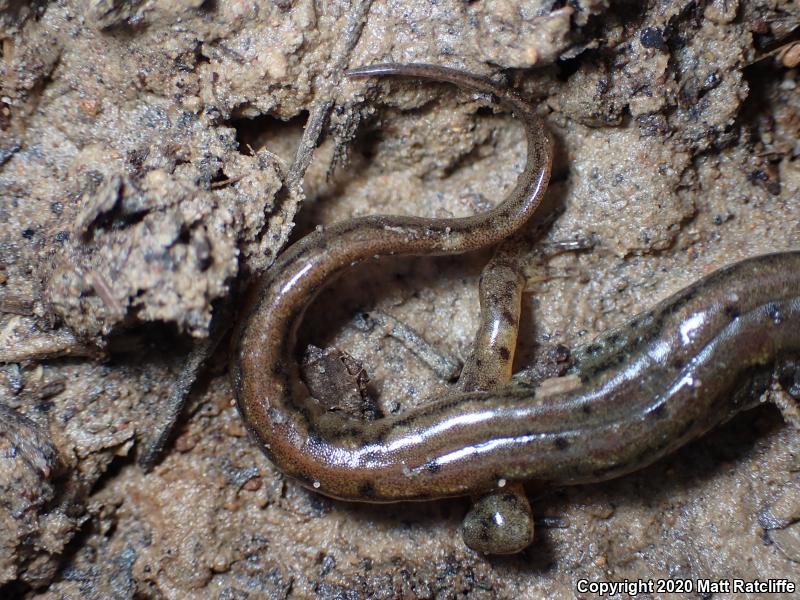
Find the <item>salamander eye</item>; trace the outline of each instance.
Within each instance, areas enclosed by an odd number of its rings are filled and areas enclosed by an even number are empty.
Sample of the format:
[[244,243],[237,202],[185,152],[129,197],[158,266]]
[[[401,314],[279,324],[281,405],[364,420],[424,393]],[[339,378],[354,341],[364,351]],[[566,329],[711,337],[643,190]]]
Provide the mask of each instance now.
[[531,507],[521,485],[518,490],[512,489],[492,492],[479,499],[466,515],[462,527],[462,534],[465,544],[473,550],[487,554],[512,554],[521,551],[533,541],[534,525]]

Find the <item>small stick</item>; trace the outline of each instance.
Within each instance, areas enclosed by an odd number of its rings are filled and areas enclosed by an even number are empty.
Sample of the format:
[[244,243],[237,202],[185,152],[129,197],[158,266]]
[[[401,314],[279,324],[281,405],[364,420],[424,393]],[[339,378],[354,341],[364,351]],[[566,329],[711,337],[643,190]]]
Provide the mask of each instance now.
[[443,354],[411,328],[393,317],[380,311],[372,311],[363,315],[361,320],[355,325],[365,331],[376,325],[382,328],[385,334],[394,338],[417,357],[439,377],[446,381],[451,381],[457,378],[461,371],[461,364],[459,360],[453,357]]

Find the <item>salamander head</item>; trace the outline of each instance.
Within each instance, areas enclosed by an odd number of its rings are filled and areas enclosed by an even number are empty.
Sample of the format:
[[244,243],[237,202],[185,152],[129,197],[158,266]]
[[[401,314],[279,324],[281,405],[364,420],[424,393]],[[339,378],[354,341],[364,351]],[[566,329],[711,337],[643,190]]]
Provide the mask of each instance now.
[[534,525],[531,507],[522,488],[515,489],[515,485],[508,489],[494,491],[479,499],[466,515],[462,527],[462,533],[465,544],[473,550],[487,554],[512,554],[522,551],[533,541]]

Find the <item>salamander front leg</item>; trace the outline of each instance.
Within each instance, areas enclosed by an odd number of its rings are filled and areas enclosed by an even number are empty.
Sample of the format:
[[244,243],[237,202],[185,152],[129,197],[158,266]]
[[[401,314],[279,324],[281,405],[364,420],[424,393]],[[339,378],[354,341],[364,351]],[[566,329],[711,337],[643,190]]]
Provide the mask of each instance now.
[[[488,391],[507,384],[511,378],[521,310],[521,302],[525,281],[515,261],[506,259],[499,251],[483,271],[480,283],[481,318],[472,355],[467,359],[458,385],[465,391]],[[462,533],[465,544],[476,551],[488,554],[513,554],[526,548],[533,541],[534,525],[532,510],[523,486],[517,483],[506,484],[503,479],[501,487],[479,498],[467,514],[462,525]]]

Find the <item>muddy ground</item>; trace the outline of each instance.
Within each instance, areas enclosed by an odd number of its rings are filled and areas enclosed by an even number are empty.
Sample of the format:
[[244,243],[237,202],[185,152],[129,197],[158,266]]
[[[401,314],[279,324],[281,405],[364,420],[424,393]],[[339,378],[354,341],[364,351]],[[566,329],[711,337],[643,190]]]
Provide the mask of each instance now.
[[[0,0],[0,418],[0,595],[4,598],[572,598],[577,580],[791,577],[800,584],[800,448],[797,435],[771,406],[759,407],[646,470],[606,484],[530,492],[538,525],[534,546],[517,557],[490,559],[464,548],[458,529],[468,500],[374,507],[331,501],[282,478],[247,436],[235,408],[227,375],[228,329],[241,291],[265,270],[287,243],[320,225],[371,212],[460,217],[492,206],[511,186],[525,159],[525,140],[515,119],[447,86],[346,80],[344,68],[378,62],[426,62],[457,67],[513,86],[538,106],[556,140],[557,158],[545,213],[557,216],[531,248],[534,264],[526,297],[518,369],[551,344],[578,344],[719,267],[751,255],[800,247],[799,50],[789,47],[800,24],[800,2],[779,0],[633,1],[594,0],[357,2],[160,0],[27,2]],[[450,385],[379,327],[365,330],[358,315],[376,309],[413,328],[442,353],[464,360],[477,326],[477,281],[488,251],[460,257],[393,259],[355,269],[320,296],[303,326],[303,338],[319,347],[338,346],[362,361],[382,410],[399,412]],[[186,405],[154,468],[148,472],[139,463],[165,426],[186,363],[200,365]],[[588,250],[541,256],[547,243],[578,240]]]

